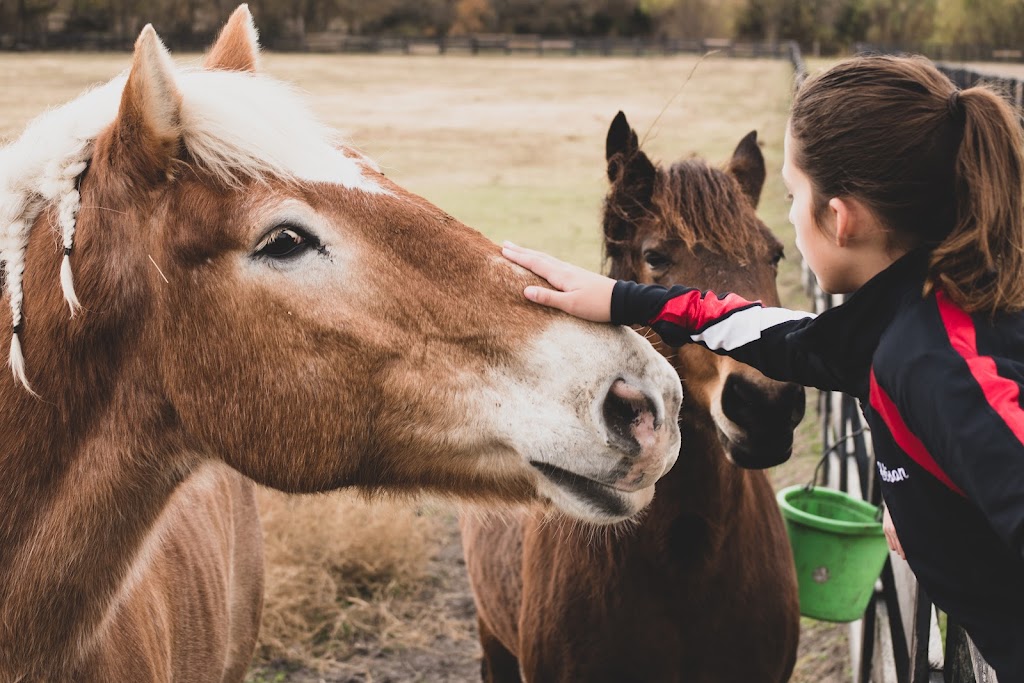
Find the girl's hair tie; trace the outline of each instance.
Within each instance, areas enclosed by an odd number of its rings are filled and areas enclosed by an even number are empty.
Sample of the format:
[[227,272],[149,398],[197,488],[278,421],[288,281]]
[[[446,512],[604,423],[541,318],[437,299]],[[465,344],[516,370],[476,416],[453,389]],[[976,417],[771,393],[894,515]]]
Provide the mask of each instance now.
[[951,93],[947,99],[947,108],[949,116],[956,122],[961,123],[965,117],[965,112],[960,97],[961,91],[959,88],[955,88]]

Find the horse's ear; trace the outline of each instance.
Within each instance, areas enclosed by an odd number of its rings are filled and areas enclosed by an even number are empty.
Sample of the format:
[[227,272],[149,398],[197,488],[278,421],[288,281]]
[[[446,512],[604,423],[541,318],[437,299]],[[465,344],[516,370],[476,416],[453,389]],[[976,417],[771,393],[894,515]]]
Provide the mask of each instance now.
[[204,60],[204,67],[208,69],[247,72],[254,72],[258,70],[259,54],[258,33],[251,13],[247,4],[242,4],[234,11]]
[[606,160],[610,161],[615,154],[622,153],[628,154],[638,150],[638,139],[636,133],[632,129],[623,112],[619,111],[610,125],[606,141]]
[[652,199],[657,171],[654,165],[643,151],[639,149],[638,136],[628,123],[624,114],[620,111],[611,123],[606,142],[607,173],[612,186],[605,200],[603,224],[604,246],[605,253],[611,264],[611,273],[616,277],[636,277],[628,274],[627,258],[630,242],[635,238],[637,221],[648,212]]
[[181,97],[174,80],[174,66],[167,51],[151,25],[146,25],[136,42],[132,65],[121,98],[118,114],[113,126],[113,140],[117,148],[117,160],[132,165],[132,176],[157,181],[165,177],[171,161],[176,155],[181,139],[180,125]]
[[758,144],[756,131],[751,131],[740,142],[734,152],[728,166],[728,171],[737,180],[754,207],[757,207],[766,176],[765,160]]
[[638,135],[631,127],[622,111],[619,111],[611,123],[606,140],[606,157],[608,178],[614,184],[625,178],[631,187],[639,183],[646,186],[652,181],[655,173],[654,167],[644,152],[639,149]]

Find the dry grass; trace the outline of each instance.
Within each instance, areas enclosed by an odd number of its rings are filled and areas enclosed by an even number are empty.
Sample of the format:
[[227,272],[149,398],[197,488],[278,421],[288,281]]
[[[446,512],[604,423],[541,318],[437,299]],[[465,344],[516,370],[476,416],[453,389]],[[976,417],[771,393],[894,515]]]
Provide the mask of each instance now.
[[435,523],[404,506],[388,503],[371,504],[348,493],[319,496],[289,496],[268,490],[260,490],[259,502],[264,530],[267,571],[264,616],[259,655],[264,661],[281,660],[303,664],[320,664],[350,655],[352,643],[372,632],[385,642],[402,636],[406,625],[392,614],[389,603],[410,593],[410,587],[425,578],[428,559],[439,534]]
[[[785,61],[705,60],[683,92],[666,108],[696,61],[690,57],[623,59],[268,55],[265,59],[268,71],[307,90],[319,115],[348,135],[396,180],[496,240],[511,239],[594,269],[600,266],[599,211],[605,188],[604,138],[614,113],[624,109],[652,156],[668,163],[693,152],[723,163],[746,132],[757,129],[769,168],[760,214],[788,248],[780,276],[781,297],[789,306],[807,306],[799,287],[799,269],[779,171],[792,74]],[[262,491],[260,499],[267,540],[267,584],[264,626],[253,681],[274,680],[472,680],[476,645],[472,641],[474,625],[449,512],[392,502],[369,503],[348,494],[293,499]],[[15,134],[31,116],[78,93],[84,86],[107,79],[130,63],[128,55],[0,55],[0,138]],[[807,480],[816,461],[816,430],[810,410],[791,462],[774,473],[777,486]],[[830,634],[820,642],[815,634],[793,681],[839,681],[812,664],[819,659],[840,659],[844,641]],[[448,647],[447,658],[380,673],[412,651],[432,653]],[[317,675],[287,672],[298,664],[324,672]]]
[[387,652],[399,647],[426,647],[439,638],[462,638],[460,626],[423,609],[420,599],[424,586],[431,584],[431,562],[444,535],[443,516],[434,511],[418,509],[407,503],[387,500],[369,501],[350,492],[316,496],[289,496],[263,488],[259,493],[267,565],[264,614],[257,661],[285,668],[308,666],[326,673],[339,670],[338,664],[368,651]]

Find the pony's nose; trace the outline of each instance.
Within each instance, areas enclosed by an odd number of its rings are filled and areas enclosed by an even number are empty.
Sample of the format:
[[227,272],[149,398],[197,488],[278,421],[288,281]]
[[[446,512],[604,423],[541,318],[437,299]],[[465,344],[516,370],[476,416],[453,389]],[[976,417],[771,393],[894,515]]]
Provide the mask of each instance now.
[[790,430],[794,429],[804,417],[805,407],[805,394],[802,386],[790,383],[781,384],[775,383],[777,387],[769,391],[737,374],[732,374],[726,379],[721,398],[722,412],[734,423],[747,429],[761,425],[775,425]]
[[603,402],[602,414],[611,445],[631,456],[636,457],[657,443],[657,433],[663,423],[663,416],[659,414],[658,403],[646,392],[619,379],[612,384]]
[[789,405],[790,409],[789,417],[791,428],[795,429],[801,422],[805,414],[806,404],[805,391],[804,387],[799,385],[790,383],[785,385],[781,392],[780,401],[783,405]]

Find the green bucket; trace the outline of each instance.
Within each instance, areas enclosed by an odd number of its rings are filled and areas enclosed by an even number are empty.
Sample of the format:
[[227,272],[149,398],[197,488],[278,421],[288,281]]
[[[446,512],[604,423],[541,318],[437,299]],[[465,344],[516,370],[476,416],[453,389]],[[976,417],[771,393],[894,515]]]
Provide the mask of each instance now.
[[839,622],[855,621],[863,615],[888,554],[888,547],[876,506],[837,490],[822,488],[808,488],[799,485],[786,488],[778,492],[777,497],[787,528],[796,566],[801,614],[820,620]]

